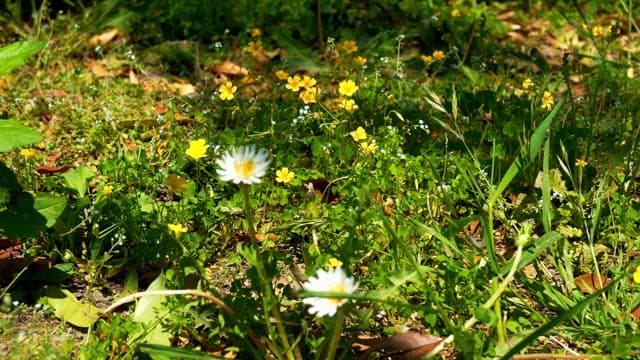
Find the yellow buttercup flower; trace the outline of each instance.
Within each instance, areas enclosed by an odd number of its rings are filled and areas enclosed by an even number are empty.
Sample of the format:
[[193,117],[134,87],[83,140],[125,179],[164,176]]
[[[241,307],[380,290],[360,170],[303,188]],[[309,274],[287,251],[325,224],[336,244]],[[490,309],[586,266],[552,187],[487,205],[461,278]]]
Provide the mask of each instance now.
[[439,50],[435,50],[432,54],[432,57],[437,60],[443,60],[445,57],[445,53],[443,51]]
[[20,155],[24,157],[26,159],[30,159],[34,157],[37,153],[37,150],[32,148],[28,149],[21,149],[20,151]]
[[299,92],[300,88],[304,86],[304,83],[300,76],[296,75],[292,77],[288,77],[287,82],[286,88],[294,92]]
[[355,84],[356,83],[352,80],[346,80],[339,83],[339,93],[342,95],[350,97],[360,88]]
[[367,138],[367,134],[365,130],[361,127],[358,127],[357,129],[351,132],[350,133],[350,134],[354,141],[357,141],[364,140]]
[[422,54],[421,56],[421,60],[426,64],[433,62],[433,56],[429,55],[426,55]]
[[291,182],[294,178],[295,176],[294,172],[292,172],[286,167],[281,168],[281,169],[276,171],[276,181],[282,183],[287,183]]
[[189,229],[181,224],[176,224],[178,223],[174,224],[169,224],[167,225],[169,229],[174,235],[177,238],[179,238],[182,233],[186,233],[188,230]]
[[525,90],[527,90],[533,87],[534,86],[534,82],[529,78],[526,78],[522,83],[522,88]]
[[340,99],[338,106],[348,111],[348,112],[352,112],[360,107],[355,103],[356,102],[352,99]]
[[541,108],[548,110],[551,110],[554,104],[554,99],[551,93],[547,91],[546,90],[543,94],[543,97],[541,103]]
[[110,195],[113,191],[113,186],[109,185],[104,185],[102,189],[102,195],[106,196]]
[[347,53],[352,53],[358,50],[358,48],[355,41],[351,40],[346,40],[341,43],[340,48],[346,52]]
[[583,159],[577,159],[575,163],[575,166],[582,168],[584,168],[589,163]]
[[251,36],[256,37],[262,36],[262,30],[259,28],[253,28],[250,30]]
[[317,96],[319,93],[319,89],[314,87],[310,88],[308,88],[304,90],[304,91],[300,93],[300,97],[306,105],[307,104],[316,103],[317,101]]
[[309,89],[309,88],[313,88],[316,84],[317,83],[315,79],[309,76],[307,76],[305,75],[302,80],[303,84],[302,87]]
[[234,95],[237,90],[237,86],[234,86],[231,81],[227,81],[227,82],[223,84],[219,87],[220,97],[221,99],[226,101],[234,99]]
[[359,66],[363,66],[367,63],[367,59],[361,56],[358,56],[354,58],[354,63]]
[[275,74],[278,79],[281,80],[285,80],[289,77],[288,73],[282,70],[278,70]]
[[376,152],[377,148],[376,142],[372,141],[368,143],[364,143],[364,142],[360,144],[360,151],[366,155],[370,155]]
[[640,284],[640,265],[638,266],[637,266],[633,274],[633,279],[636,284]]
[[206,156],[206,152],[209,146],[204,139],[197,139],[199,140],[190,141],[189,146],[190,147],[186,150],[186,154],[191,157],[195,160],[199,160],[201,158]]
[[453,9],[451,12],[451,16],[454,17],[459,17],[461,13],[460,14],[460,10],[456,9]]
[[248,45],[247,50],[252,56],[257,57],[263,50],[263,44],[261,40],[256,40],[258,41],[250,41]]
[[342,267],[343,263],[343,262],[335,258],[332,258],[328,260],[326,266],[332,268],[337,268]]

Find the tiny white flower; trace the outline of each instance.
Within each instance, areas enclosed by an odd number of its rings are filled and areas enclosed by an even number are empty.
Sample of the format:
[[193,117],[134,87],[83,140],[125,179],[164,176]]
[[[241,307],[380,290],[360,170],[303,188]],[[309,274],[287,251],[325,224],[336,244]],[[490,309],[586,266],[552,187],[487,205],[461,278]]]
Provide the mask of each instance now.
[[257,153],[254,145],[237,148],[227,152],[219,159],[215,162],[221,168],[216,171],[220,176],[222,181],[230,181],[237,184],[243,183],[248,184],[259,183],[265,174],[269,164],[268,153],[265,149],[259,149]]
[[[303,288],[308,291],[319,292],[329,292],[345,294],[351,294],[358,288],[358,282],[347,276],[340,266],[326,270],[319,270],[315,276],[310,278],[303,284]],[[331,316],[335,315],[337,308],[347,302],[347,298],[330,298],[310,297],[303,299],[303,303],[310,305],[309,313],[319,316]]]

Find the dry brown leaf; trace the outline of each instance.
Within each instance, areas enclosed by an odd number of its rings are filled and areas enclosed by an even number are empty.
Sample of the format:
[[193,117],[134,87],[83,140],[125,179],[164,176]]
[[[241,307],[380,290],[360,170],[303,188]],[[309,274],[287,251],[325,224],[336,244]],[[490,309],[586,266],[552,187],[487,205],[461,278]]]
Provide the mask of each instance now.
[[96,60],[92,59],[87,59],[84,63],[85,66],[89,71],[90,72],[97,77],[113,77],[117,74],[115,74],[107,69],[103,64]]
[[181,96],[187,96],[195,94],[197,92],[197,88],[191,84],[189,83],[170,83],[167,85],[170,90],[171,91]]
[[278,238],[277,237],[274,233],[268,233],[266,234],[256,234],[256,240],[260,241],[261,242],[265,240],[265,238],[267,238],[272,241],[274,241]]
[[89,40],[89,44],[93,46],[100,45],[104,45],[108,43],[118,36],[122,36],[122,31],[117,28],[113,28],[106,31],[101,34],[92,36]]
[[165,104],[162,102],[157,102],[154,107],[155,112],[159,115],[165,114],[167,112],[167,108]]
[[356,344],[363,346],[369,346],[368,350],[363,353],[358,359],[365,360],[372,358],[375,353],[384,352],[385,356],[390,356],[390,358],[395,360],[416,359],[421,358],[440,344],[443,340],[442,338],[428,334],[424,334],[416,332],[406,332],[408,333],[398,334],[389,338],[383,339],[363,339],[359,338]]
[[187,123],[193,121],[193,119],[189,117],[183,115],[179,112],[174,112],[174,119],[179,123]]
[[214,70],[215,73],[235,76],[238,75],[248,75],[249,71],[245,68],[238,65],[228,60],[227,60],[222,63],[216,66]]
[[574,278],[575,283],[578,288],[584,293],[591,294],[601,289],[610,283],[611,280],[600,274],[587,273]]
[[137,75],[133,70],[134,69],[129,69],[129,81],[130,83],[138,85],[139,83],[139,79]]

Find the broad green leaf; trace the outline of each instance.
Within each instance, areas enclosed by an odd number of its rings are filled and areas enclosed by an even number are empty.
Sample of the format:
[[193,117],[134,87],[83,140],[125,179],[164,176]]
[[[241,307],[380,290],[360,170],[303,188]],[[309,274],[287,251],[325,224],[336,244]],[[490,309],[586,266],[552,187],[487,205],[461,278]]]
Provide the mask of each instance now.
[[118,296],[117,299],[136,293],[138,290],[138,274],[135,268],[131,267],[127,271],[124,284],[123,289]]
[[67,203],[67,199],[60,197],[46,194],[44,195],[40,195],[36,197],[34,207],[46,220],[46,227],[48,228],[54,225],[56,221],[60,216],[63,212],[66,207]]
[[26,59],[37,53],[47,45],[47,41],[37,41],[33,42],[17,42],[0,48],[0,75],[4,75],[9,73],[14,69],[24,64]]
[[[159,345],[169,346],[172,335],[164,330],[160,323],[161,319],[168,314],[167,310],[162,308],[165,300],[165,296],[157,296],[145,296],[140,299],[137,304],[133,316],[133,321],[143,323],[146,330],[143,336],[142,343],[154,344]],[[163,274],[162,274],[150,284],[147,291],[162,290],[166,290],[165,283],[165,279]],[[166,356],[154,355],[153,359],[166,359]]]
[[46,293],[46,298],[48,303],[55,311],[55,316],[64,321],[76,326],[85,328],[90,326],[99,319],[100,310],[91,304],[79,302],[68,290],[62,289],[56,286],[48,286]]
[[[16,148],[36,143],[42,140],[42,135],[38,132],[22,124],[16,120],[10,119],[0,119],[0,153],[10,151]],[[0,64],[3,62],[0,59]]]
[[32,238],[38,235],[46,226],[46,220],[34,207],[34,198],[27,192],[18,190],[12,192],[11,201],[6,205],[7,207],[4,211],[0,211],[0,233],[11,239],[24,238]]
[[66,181],[68,187],[72,189],[77,191],[80,197],[82,197],[86,194],[88,181],[93,177],[95,173],[87,167],[81,166],[68,172],[63,175]]

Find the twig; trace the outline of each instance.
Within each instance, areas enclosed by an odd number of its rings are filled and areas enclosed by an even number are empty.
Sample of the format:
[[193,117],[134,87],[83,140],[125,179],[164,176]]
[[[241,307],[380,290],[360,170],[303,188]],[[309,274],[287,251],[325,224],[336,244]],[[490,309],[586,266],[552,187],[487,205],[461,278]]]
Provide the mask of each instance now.
[[[104,317],[117,308],[127,303],[132,302],[140,298],[148,296],[161,296],[184,295],[190,295],[204,298],[216,304],[227,314],[231,316],[236,315],[236,312],[228,306],[220,299],[210,294],[200,290],[192,289],[184,289],[180,290],[154,290],[142,292],[138,292],[124,297],[114,303],[104,310],[101,317]],[[268,348],[253,331],[249,330],[247,334],[253,343],[262,351],[267,355],[270,351]]]

